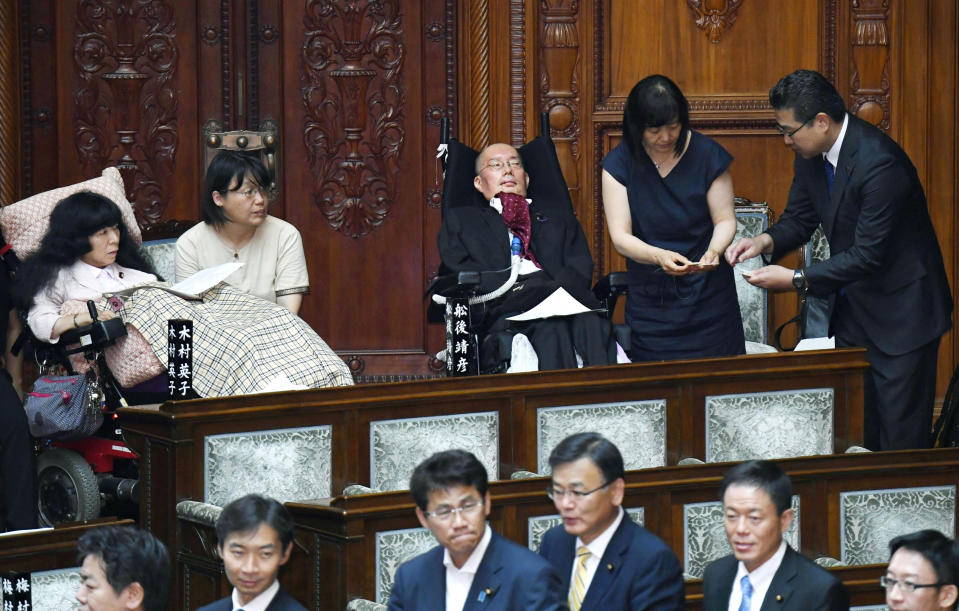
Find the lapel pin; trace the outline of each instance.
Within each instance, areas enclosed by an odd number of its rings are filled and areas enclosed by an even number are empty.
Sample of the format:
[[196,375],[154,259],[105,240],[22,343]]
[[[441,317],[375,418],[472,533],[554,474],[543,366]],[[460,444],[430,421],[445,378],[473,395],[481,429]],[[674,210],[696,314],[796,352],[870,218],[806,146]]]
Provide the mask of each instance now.
[[613,572],[614,568],[614,566],[612,563],[608,563],[607,565],[607,569],[609,572]]
[[777,594],[776,596],[776,600],[777,602],[781,602],[783,601],[783,597],[781,594]]
[[124,278],[124,274],[121,270],[118,274],[121,279]]

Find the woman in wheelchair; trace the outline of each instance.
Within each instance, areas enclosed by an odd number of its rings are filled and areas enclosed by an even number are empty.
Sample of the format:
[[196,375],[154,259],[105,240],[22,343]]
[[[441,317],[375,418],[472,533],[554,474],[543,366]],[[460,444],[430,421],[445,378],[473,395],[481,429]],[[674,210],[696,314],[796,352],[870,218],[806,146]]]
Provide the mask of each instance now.
[[[71,329],[91,324],[93,319],[85,307],[76,313],[62,313],[64,303],[75,300],[100,300],[103,294],[157,279],[152,267],[141,255],[137,245],[122,222],[119,207],[104,196],[90,192],[78,192],[62,200],[54,209],[50,218],[50,226],[37,251],[25,259],[17,274],[17,294],[31,330],[39,340],[55,344],[62,334]],[[117,316],[112,309],[101,309],[97,317],[105,320]]]
[[[156,276],[141,254],[130,230],[122,224],[119,205],[102,195],[81,191],[58,202],[51,215],[49,227],[37,251],[26,258],[17,274],[17,304],[28,313],[28,324],[37,338],[54,344],[65,331],[92,323],[85,301],[98,302],[98,319],[110,319],[121,313],[129,334],[105,351],[107,366],[123,388],[131,388],[145,382],[137,391],[166,393],[168,382],[162,374],[167,371],[170,386],[181,374],[168,369],[168,320],[177,319],[193,320],[192,389],[201,397],[243,394],[260,391],[271,384],[286,388],[352,385],[352,377],[347,366],[303,320],[285,308],[220,283],[193,300],[184,299],[154,284]],[[104,300],[104,295],[146,283],[124,299],[114,296]],[[85,371],[84,364],[73,360],[79,371]]]
[[244,291],[285,307],[295,314],[299,311],[303,294],[309,292],[309,281],[301,237],[297,229],[290,223],[267,214],[268,199],[266,190],[270,183],[270,175],[260,158],[253,154],[223,149],[212,161],[206,173],[201,213],[203,221],[184,233],[176,242],[176,280],[181,281],[200,270],[229,262],[239,261],[246,264],[226,281]]

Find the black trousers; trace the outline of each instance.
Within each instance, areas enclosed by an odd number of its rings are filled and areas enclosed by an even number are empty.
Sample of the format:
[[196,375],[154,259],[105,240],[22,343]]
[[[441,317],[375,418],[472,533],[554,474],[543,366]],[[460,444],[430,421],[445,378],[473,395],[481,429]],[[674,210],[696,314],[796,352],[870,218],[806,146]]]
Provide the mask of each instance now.
[[864,441],[867,449],[874,450],[922,449],[930,447],[933,409],[935,399],[939,337],[912,351],[899,355],[890,355],[879,350],[856,319],[850,315],[844,296],[836,299],[836,309],[832,321],[832,330],[835,334],[837,347],[864,347],[870,367],[865,376],[864,385]]
[[37,528],[38,520],[36,477],[32,437],[29,432],[26,415],[21,402],[11,383],[7,370],[0,370],[0,473],[3,483],[3,525],[6,530],[15,530]]

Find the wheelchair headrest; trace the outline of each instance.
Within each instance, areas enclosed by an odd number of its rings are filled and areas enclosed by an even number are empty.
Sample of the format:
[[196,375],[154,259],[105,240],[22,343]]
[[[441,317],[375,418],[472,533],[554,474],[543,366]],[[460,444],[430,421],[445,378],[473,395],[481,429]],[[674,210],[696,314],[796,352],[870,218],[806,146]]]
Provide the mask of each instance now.
[[[553,141],[540,135],[518,149],[530,181],[527,196],[535,201],[538,209],[572,214],[572,204]],[[444,210],[460,206],[484,206],[488,203],[475,187],[473,181],[476,175],[475,165],[479,152],[453,138],[448,143],[448,153],[444,183],[442,206]]]
[[122,219],[130,235],[138,245],[142,242],[141,233],[131,205],[126,198],[124,183],[117,167],[107,167],[99,177],[37,194],[4,207],[0,213],[0,224],[4,238],[21,260],[37,249],[49,226],[49,218],[53,209],[62,199],[81,191],[91,191],[102,195],[116,204],[120,210]]

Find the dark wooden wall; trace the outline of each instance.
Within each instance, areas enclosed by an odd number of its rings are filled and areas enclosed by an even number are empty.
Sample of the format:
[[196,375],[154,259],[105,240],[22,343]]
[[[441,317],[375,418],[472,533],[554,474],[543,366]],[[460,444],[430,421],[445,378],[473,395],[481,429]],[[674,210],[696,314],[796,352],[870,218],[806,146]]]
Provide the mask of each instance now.
[[[597,259],[597,275],[624,266],[607,241],[599,189],[599,159],[618,141],[623,101],[635,81],[650,73],[664,73],[675,79],[691,101],[693,126],[719,140],[738,160],[731,166],[737,194],[783,210],[791,176],[791,154],[775,132],[765,95],[778,78],[798,67],[819,69],[834,81],[854,112],[880,126],[905,147],[920,172],[954,289],[959,250],[956,238],[959,90],[959,10],[953,0],[796,0],[785,5],[759,0],[385,0],[375,3],[364,0],[2,0],[4,42],[0,46],[0,161],[0,198],[3,202],[97,174],[106,165],[120,165],[141,223],[197,218],[204,129],[276,127],[280,134],[281,193],[273,212],[297,225],[304,236],[313,291],[304,304],[303,315],[357,371],[367,374],[426,373],[432,369],[428,354],[442,347],[440,331],[425,324],[423,291],[438,263],[435,249],[441,176],[432,152],[439,139],[439,119],[449,117],[459,138],[476,147],[495,141],[522,142],[537,133],[538,113],[546,109],[576,209]],[[939,373],[941,395],[959,355],[954,331],[942,343]],[[771,299],[774,326],[796,312],[794,293]]]

